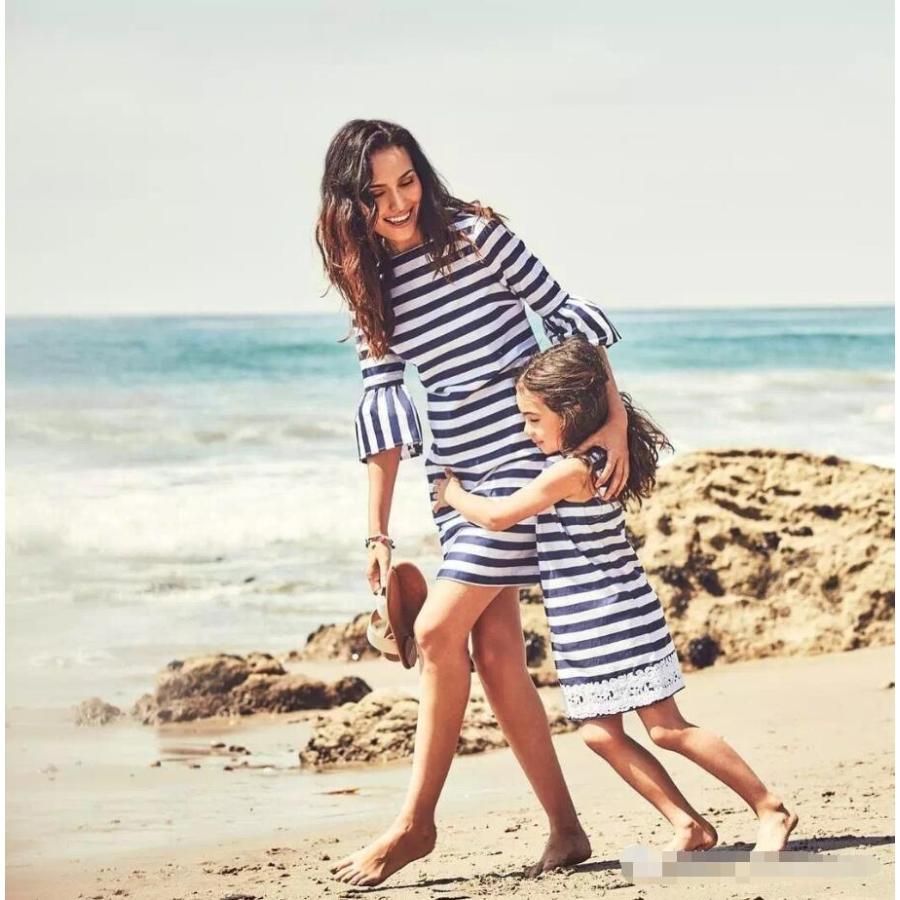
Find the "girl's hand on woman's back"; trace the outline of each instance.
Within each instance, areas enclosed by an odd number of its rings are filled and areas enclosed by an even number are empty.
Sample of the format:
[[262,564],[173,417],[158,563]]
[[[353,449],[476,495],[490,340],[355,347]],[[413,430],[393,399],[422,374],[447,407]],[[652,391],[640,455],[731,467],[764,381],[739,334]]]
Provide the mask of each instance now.
[[434,499],[432,507],[432,512],[437,512],[442,509],[450,506],[445,497],[446,491],[451,482],[458,481],[457,476],[453,474],[451,470],[445,468],[445,476],[437,480],[433,485],[432,492]]

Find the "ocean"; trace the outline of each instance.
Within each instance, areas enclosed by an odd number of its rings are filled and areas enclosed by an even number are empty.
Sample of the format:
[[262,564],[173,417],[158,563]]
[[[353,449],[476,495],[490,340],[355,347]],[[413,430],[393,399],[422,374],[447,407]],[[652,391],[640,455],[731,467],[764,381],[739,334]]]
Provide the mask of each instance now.
[[[7,551],[7,708],[59,710],[95,694],[125,708],[152,686],[154,676],[169,660],[208,651],[282,653],[302,646],[311,630],[371,608],[365,577],[366,467],[357,461],[353,425],[361,381],[344,314],[294,316],[10,319],[6,325]],[[892,307],[802,309],[607,311],[624,338],[610,351],[617,382],[667,433],[679,454],[702,448],[772,447],[830,453],[893,467],[894,316]],[[391,517],[397,557],[415,560],[430,577],[439,560],[420,457],[402,463]],[[425,424],[425,393],[411,370],[407,378]]]

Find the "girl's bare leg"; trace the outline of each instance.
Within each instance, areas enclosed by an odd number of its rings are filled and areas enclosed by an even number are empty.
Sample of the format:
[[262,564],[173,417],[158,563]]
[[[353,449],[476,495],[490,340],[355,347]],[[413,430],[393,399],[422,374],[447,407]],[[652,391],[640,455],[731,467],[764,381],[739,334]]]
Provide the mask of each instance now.
[[544,707],[527,670],[517,586],[503,589],[484,611],[476,623],[472,635],[474,661],[488,700],[504,733],[549,819],[550,835],[540,860],[527,871],[533,876],[556,867],[579,864],[591,855],[590,843],[580,824],[553,745]]
[[651,738],[657,745],[679,753],[697,764],[735,791],[750,806],[760,821],[754,850],[777,851],[783,849],[798,820],[797,815],[787,810],[780,798],[768,790],[744,760],[721,737],[706,729],[700,728],[686,721],[682,716],[672,696],[653,705],[637,710]]
[[658,810],[673,826],[675,833],[665,850],[706,850],[716,845],[718,837],[714,827],[691,806],[658,760],[624,731],[621,713],[585,721],[580,730],[586,745],[605,759],[621,777]]
[[355,885],[376,885],[410,862],[431,852],[436,842],[435,809],[455,752],[469,695],[471,677],[468,650],[468,637],[477,619],[497,594],[499,588],[468,585],[446,580],[437,580],[414,624],[421,661],[420,698],[411,778],[403,808],[389,829],[364,849],[342,860],[331,870],[337,880]]

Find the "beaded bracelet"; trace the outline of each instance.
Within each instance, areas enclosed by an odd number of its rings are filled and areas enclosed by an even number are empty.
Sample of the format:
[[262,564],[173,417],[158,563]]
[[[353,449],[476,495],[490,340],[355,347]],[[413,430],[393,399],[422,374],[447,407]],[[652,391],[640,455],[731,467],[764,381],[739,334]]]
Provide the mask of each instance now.
[[393,541],[389,536],[382,534],[378,534],[367,538],[366,537],[365,544],[366,549],[369,549],[374,543],[383,543],[391,549],[395,549],[395,545]]

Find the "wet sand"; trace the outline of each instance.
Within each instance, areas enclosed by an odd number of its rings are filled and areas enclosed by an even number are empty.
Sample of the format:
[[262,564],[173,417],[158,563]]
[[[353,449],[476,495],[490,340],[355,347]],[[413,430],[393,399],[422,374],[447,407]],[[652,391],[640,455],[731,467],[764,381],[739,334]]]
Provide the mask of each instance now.
[[[893,647],[878,647],[837,654],[750,661],[689,673],[678,702],[687,719],[720,732],[801,818],[788,849],[869,858],[877,866],[873,875],[832,878],[765,877],[750,882],[721,879],[628,885],[617,862],[623,847],[637,843],[660,846],[668,840],[667,824],[572,733],[554,738],[561,761],[595,853],[577,870],[524,880],[521,869],[540,855],[546,831],[542,813],[509,749],[455,760],[439,809],[438,849],[374,889],[353,889],[331,880],[327,867],[362,846],[390,822],[401,801],[410,769],[408,762],[314,775],[288,770],[285,762],[298,743],[301,726],[290,716],[159,730],[157,749],[206,746],[227,726],[230,741],[251,746],[264,768],[224,773],[222,756],[197,752],[199,769],[170,753],[161,766],[150,769],[145,748],[83,791],[94,800],[90,808],[60,811],[60,816],[107,820],[106,839],[72,840],[50,852],[35,853],[15,824],[27,821],[30,785],[8,784],[7,896],[11,898],[293,898],[371,896],[449,898],[501,896],[591,898],[609,891],[612,897],[722,898],[882,898],[893,897],[894,869],[894,678]],[[737,797],[687,760],[651,746],[636,716],[625,716],[629,732],[657,753],[692,803],[718,827],[721,848],[749,849],[755,837],[754,818]],[[172,822],[127,822],[128,810],[109,805],[121,780],[147,789]],[[378,660],[353,669],[375,687],[416,686],[416,675]],[[347,671],[347,664],[304,664],[307,673],[323,678]],[[52,785],[60,787],[80,774],[61,757]],[[7,742],[28,737],[28,723],[12,723]],[[97,740],[112,741],[114,732],[99,731]],[[547,689],[547,702],[555,703],[555,690]]]

